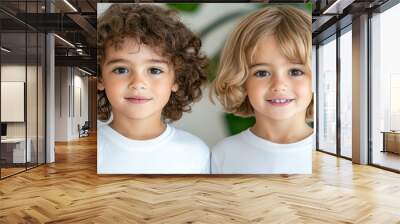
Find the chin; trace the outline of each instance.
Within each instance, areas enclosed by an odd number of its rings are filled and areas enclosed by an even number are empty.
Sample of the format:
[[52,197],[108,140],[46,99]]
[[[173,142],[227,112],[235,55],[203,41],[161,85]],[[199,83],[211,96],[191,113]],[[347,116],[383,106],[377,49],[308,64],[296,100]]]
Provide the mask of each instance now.
[[132,113],[127,116],[128,117],[130,118],[128,119],[135,120],[143,120],[148,118],[152,115],[150,114],[136,113]]
[[277,121],[281,121],[290,120],[294,118],[295,116],[292,114],[285,114],[279,113],[281,114],[277,114],[273,113],[275,114],[266,114],[265,116],[269,118],[270,119]]

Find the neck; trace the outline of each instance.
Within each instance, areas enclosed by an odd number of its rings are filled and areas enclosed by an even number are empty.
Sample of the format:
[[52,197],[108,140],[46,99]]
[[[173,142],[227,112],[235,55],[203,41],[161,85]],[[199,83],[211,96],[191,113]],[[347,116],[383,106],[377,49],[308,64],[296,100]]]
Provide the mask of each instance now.
[[300,117],[300,119],[297,118],[281,120],[275,120],[263,117],[257,116],[256,114],[256,124],[250,129],[254,134],[264,139],[277,143],[283,144],[287,144],[297,142],[304,139],[309,136],[313,133],[313,129],[307,125],[304,118]]
[[146,140],[155,138],[161,135],[165,130],[166,126],[161,120],[160,116],[156,117],[152,117],[147,119],[131,119],[121,116],[117,114],[113,114],[113,121],[109,124],[112,128],[124,136],[131,139],[138,140]]

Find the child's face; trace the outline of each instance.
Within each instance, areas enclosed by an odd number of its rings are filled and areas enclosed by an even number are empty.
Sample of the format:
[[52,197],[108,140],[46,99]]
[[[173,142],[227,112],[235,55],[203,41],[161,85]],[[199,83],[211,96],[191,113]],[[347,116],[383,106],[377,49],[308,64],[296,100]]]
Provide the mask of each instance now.
[[108,99],[111,105],[114,118],[121,117],[131,120],[142,120],[152,117],[160,120],[162,110],[169,100],[171,92],[177,91],[178,87],[174,80],[174,69],[167,59],[161,56],[152,48],[146,45],[138,45],[134,39],[126,37],[121,47],[122,48],[118,50],[111,46],[106,46],[104,60],[101,66],[102,71],[101,78],[98,83],[98,90],[105,90]]
[[259,41],[251,61],[249,69],[249,76],[245,84],[250,103],[254,109],[256,118],[263,117],[274,120],[303,119],[304,121],[307,107],[310,103],[312,98],[311,73],[304,65],[289,61],[281,52],[279,47],[273,35],[268,35]]

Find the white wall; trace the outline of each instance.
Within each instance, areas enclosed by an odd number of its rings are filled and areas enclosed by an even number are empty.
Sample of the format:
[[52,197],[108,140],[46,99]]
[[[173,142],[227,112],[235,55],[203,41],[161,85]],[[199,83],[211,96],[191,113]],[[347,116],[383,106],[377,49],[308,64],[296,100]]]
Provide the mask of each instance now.
[[[68,75],[63,75],[68,73],[67,67],[56,67],[55,70],[55,114],[54,112],[55,118],[55,141],[67,141],[67,121],[66,117],[68,116],[68,80]],[[66,95],[67,97],[61,97]]]
[[[69,67],[56,67],[55,84],[55,124],[56,126],[55,141],[69,141],[78,138],[78,124],[83,125],[84,121],[88,121],[88,82],[87,77],[83,77],[81,72],[75,68]],[[82,114],[79,113],[79,107],[76,106],[81,104]],[[79,103],[78,92],[79,88],[81,97],[80,96],[81,103]]]
[[78,124],[83,125],[85,121],[88,121],[88,78],[80,75],[85,75],[76,69],[74,69],[74,80],[73,84],[74,88],[70,88],[75,90],[72,92],[73,96],[71,96],[71,99],[75,99],[74,100],[73,104],[71,101],[71,105],[75,104],[73,109],[72,107],[72,123],[71,128],[72,126],[71,134],[73,137],[71,138],[78,138],[79,133],[77,128]]
[[[20,82],[24,82],[26,86],[26,100],[23,100],[22,107],[18,108],[6,107],[1,108],[2,112],[14,113],[18,112],[13,110],[19,110],[23,117],[26,111],[26,118],[21,122],[7,122],[7,137],[14,138],[12,137],[23,138],[26,136],[30,141],[31,154],[34,162],[36,159],[37,153],[39,153],[38,159],[40,164],[44,162],[44,123],[45,125],[44,116],[44,98],[43,79],[44,75],[42,72],[42,67],[29,65],[27,66],[19,64],[3,64],[1,67],[2,81]],[[20,94],[24,94],[24,89],[20,89]]]
[[[28,72],[29,75],[31,70],[33,70],[32,66],[25,67],[25,65],[11,64],[7,64],[9,65],[2,65],[1,68],[1,80],[4,81],[10,81],[15,82],[13,81],[24,82],[26,83],[25,77],[26,75],[26,68]],[[7,136],[10,137],[25,137],[25,123],[27,122],[7,122]],[[30,98],[36,97],[36,90],[35,88],[34,93],[30,93],[28,90],[27,97]],[[33,115],[28,113],[27,116],[28,116],[28,120],[30,123],[33,119],[31,116]],[[31,102],[34,100],[30,99],[27,99],[27,102]],[[1,108],[1,110],[6,110],[10,108],[8,108]],[[28,125],[28,128],[34,127],[32,125]],[[30,129],[27,134],[31,133]],[[32,84],[36,85],[36,82]],[[36,107],[36,103],[35,105],[31,105]],[[21,109],[24,110],[24,108]],[[32,89],[27,89],[30,90]]]

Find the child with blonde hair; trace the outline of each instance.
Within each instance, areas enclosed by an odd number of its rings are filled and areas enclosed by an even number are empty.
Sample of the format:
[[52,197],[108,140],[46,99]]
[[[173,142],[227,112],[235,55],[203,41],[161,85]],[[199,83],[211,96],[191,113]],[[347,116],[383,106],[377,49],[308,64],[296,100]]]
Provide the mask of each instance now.
[[306,120],[312,118],[313,102],[311,64],[311,16],[302,10],[286,6],[278,7],[266,7],[251,14],[242,20],[236,27],[224,46],[217,76],[212,85],[211,97],[216,96],[227,112],[240,116],[255,116],[256,122],[254,126],[240,133],[222,140],[213,147],[211,158],[212,174],[312,174],[312,163],[313,129],[309,127]]

